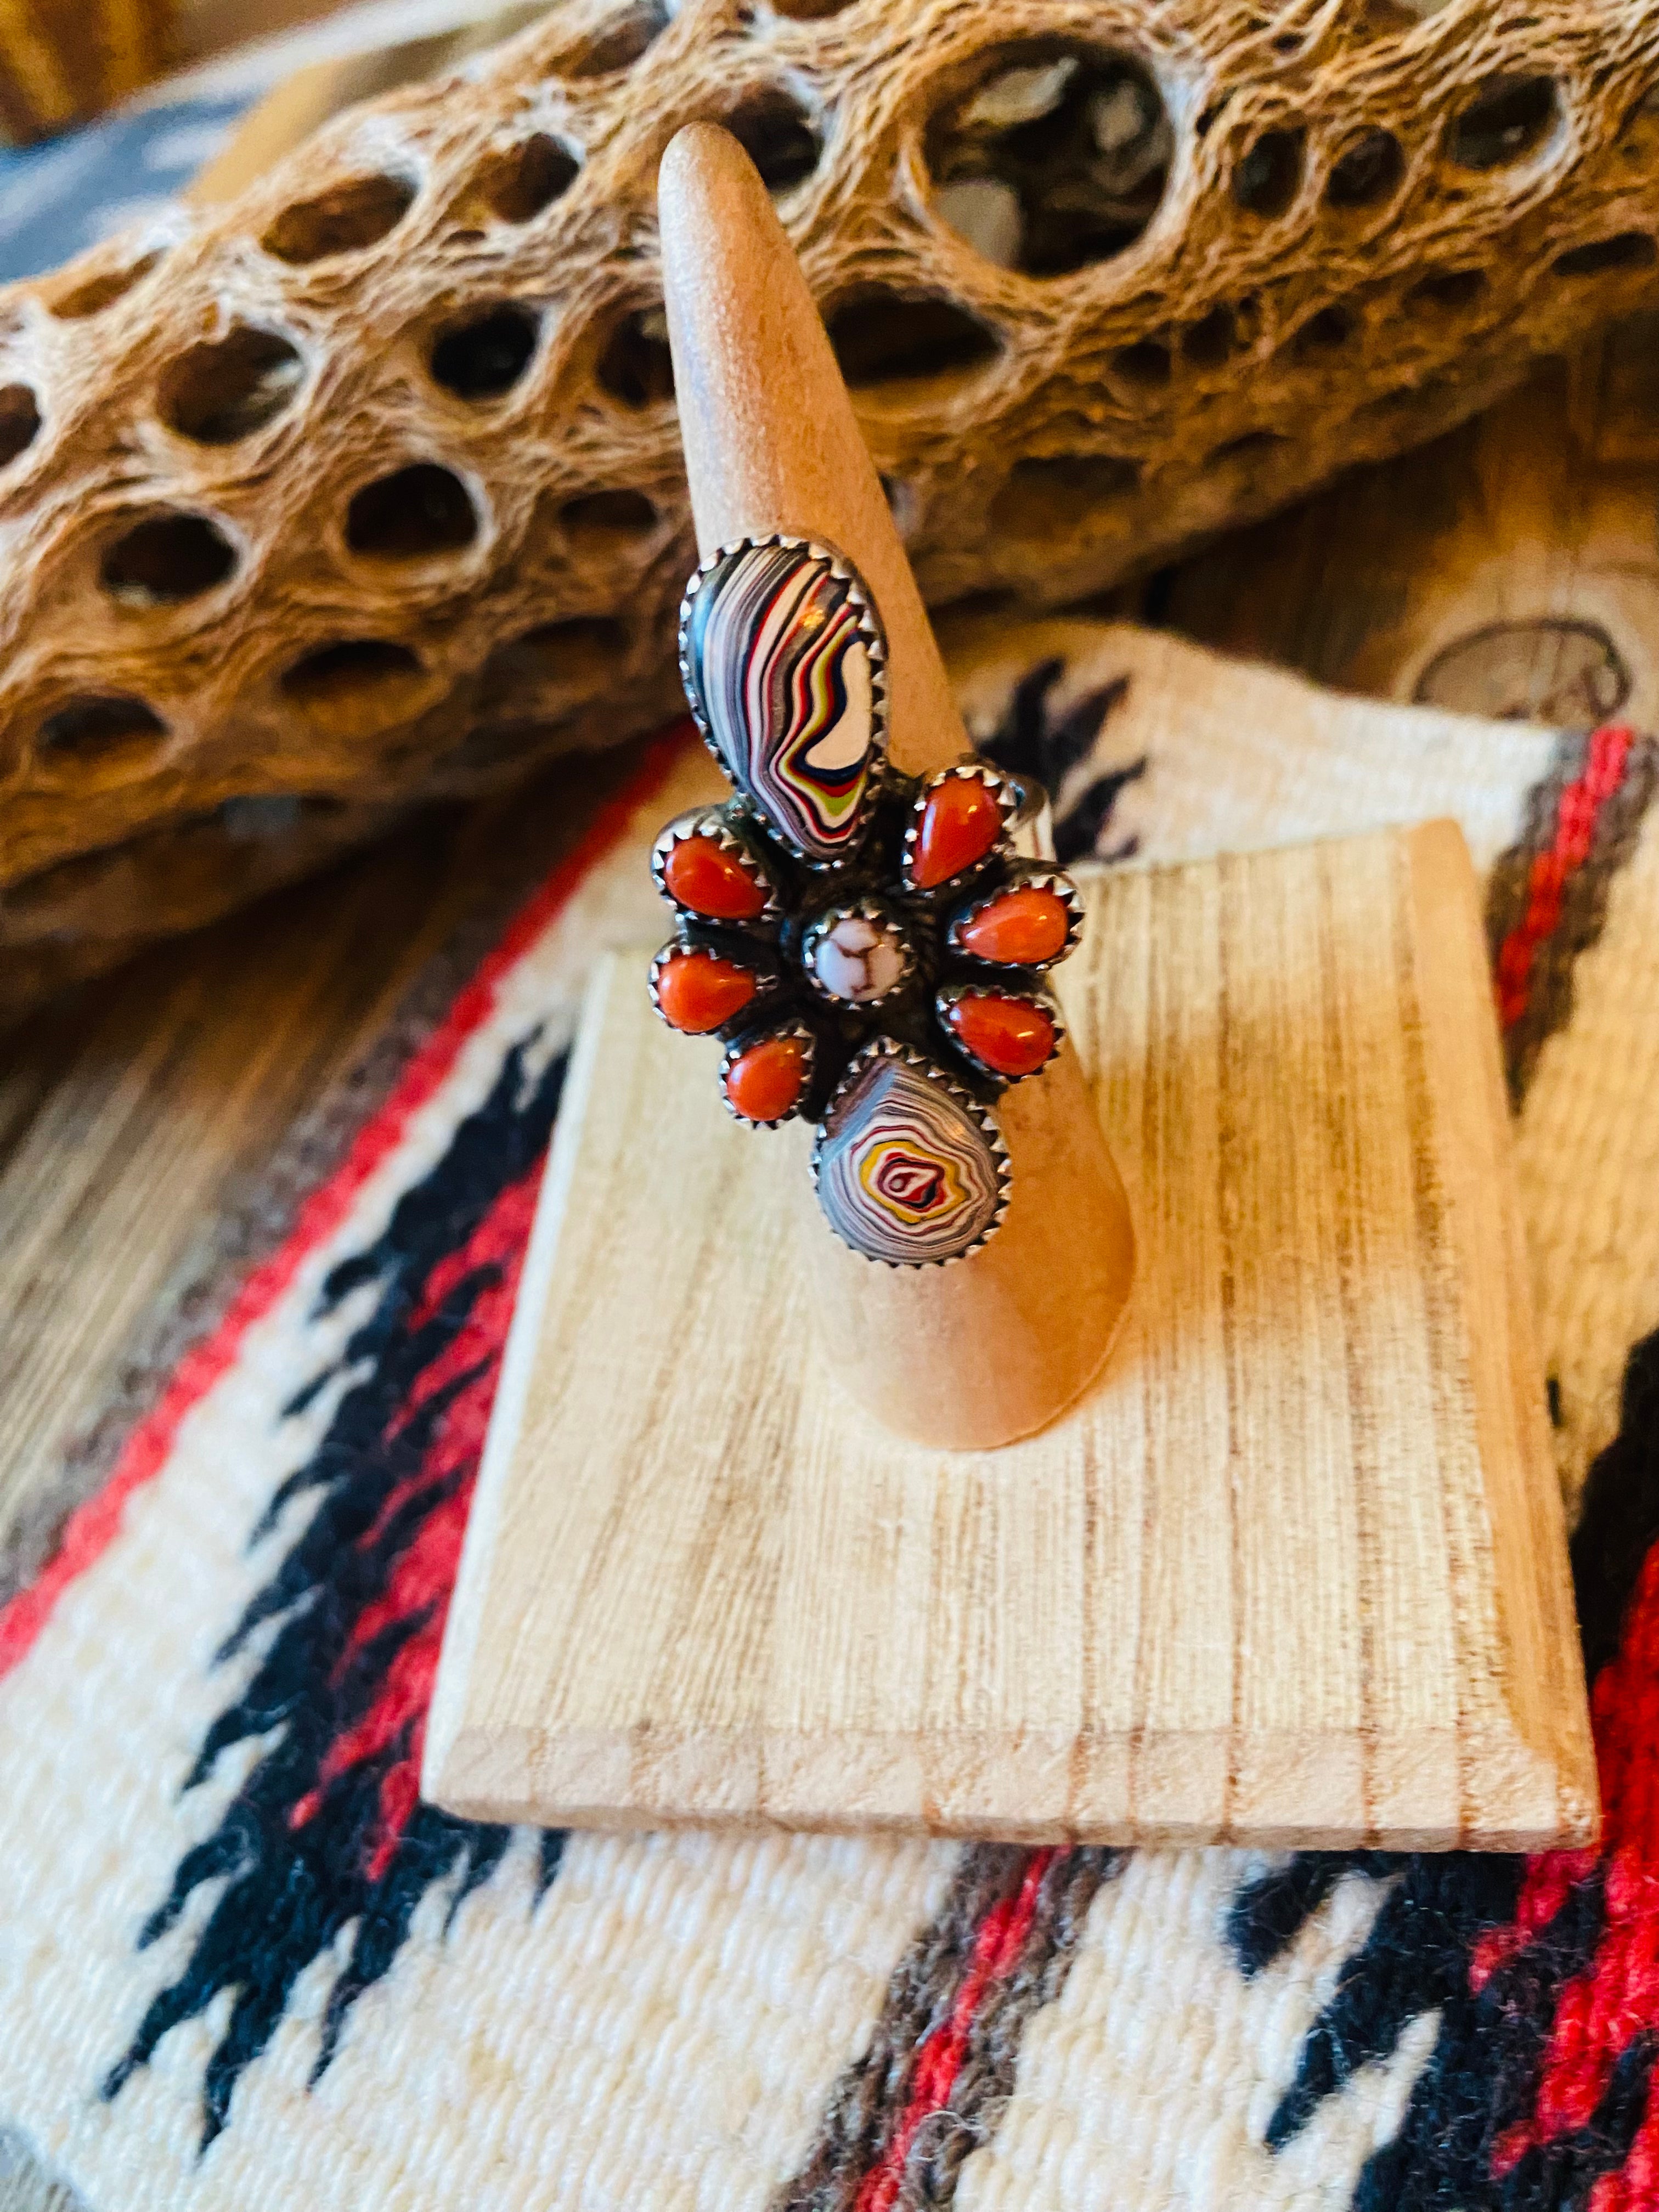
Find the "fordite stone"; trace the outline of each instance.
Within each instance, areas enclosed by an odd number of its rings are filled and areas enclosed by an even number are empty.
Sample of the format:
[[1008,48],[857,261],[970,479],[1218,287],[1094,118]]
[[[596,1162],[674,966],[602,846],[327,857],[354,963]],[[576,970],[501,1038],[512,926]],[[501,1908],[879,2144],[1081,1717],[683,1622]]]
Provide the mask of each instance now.
[[975,1063],[993,1074],[1014,1081],[1038,1072],[1053,1055],[1057,1042],[1057,1026],[1051,1011],[1038,1000],[1023,996],[973,992],[957,996],[945,1003],[941,1015],[947,1030]]
[[824,551],[798,542],[742,544],[722,553],[693,583],[682,615],[682,660],[688,696],[733,780],[789,845],[804,858],[821,865],[846,859],[866,828],[884,733],[881,690],[882,640],[873,611],[853,578]]
[[914,966],[913,957],[896,920],[869,901],[854,907],[831,910],[811,923],[803,939],[802,959],[810,980],[823,996],[848,1005],[867,1006],[883,1000],[905,981]]
[[663,882],[672,899],[690,912],[714,921],[750,921],[763,914],[768,901],[768,887],[750,862],[709,834],[696,834],[679,839],[671,848],[662,866]]
[[810,1050],[806,1039],[795,1032],[763,1037],[731,1057],[721,1076],[726,1097],[734,1114],[742,1120],[759,1125],[781,1121],[793,1113],[800,1102],[810,1074]]
[[1043,885],[1018,885],[997,895],[952,926],[952,941],[975,958],[1003,966],[1041,966],[1058,959],[1066,948],[1071,918],[1067,904],[1056,890]]
[[910,880],[919,890],[935,890],[977,866],[997,845],[1004,827],[1004,809],[994,784],[983,775],[949,772],[933,785],[921,799],[910,861]]
[[992,1124],[916,1056],[877,1045],[856,1059],[830,1104],[813,1156],[819,1203],[830,1227],[848,1245],[870,1259],[898,1267],[940,1263],[963,1256],[987,1237],[1000,1219],[1005,1197],[1007,1161],[990,1133]]
[[759,989],[757,974],[729,959],[700,949],[671,949],[659,957],[653,975],[657,1007],[671,1027],[685,1033],[698,1035],[716,1031],[749,1004]]

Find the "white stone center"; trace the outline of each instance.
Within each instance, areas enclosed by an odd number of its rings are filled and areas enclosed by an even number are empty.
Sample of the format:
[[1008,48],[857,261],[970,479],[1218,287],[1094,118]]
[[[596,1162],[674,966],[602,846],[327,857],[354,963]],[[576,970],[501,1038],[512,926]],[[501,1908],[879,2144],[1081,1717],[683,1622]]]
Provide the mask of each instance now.
[[855,1005],[884,997],[903,980],[907,966],[904,947],[895,930],[866,915],[854,913],[840,915],[812,939],[808,957],[814,978],[825,994]]

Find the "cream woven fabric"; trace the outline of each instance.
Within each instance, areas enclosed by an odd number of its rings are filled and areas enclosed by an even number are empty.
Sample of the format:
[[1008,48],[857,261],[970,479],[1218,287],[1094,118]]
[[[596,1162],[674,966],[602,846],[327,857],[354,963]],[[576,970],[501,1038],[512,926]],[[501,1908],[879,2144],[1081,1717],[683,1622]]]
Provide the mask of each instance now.
[[[1641,2203],[1647,2083],[1638,1942],[1646,1829],[1613,1790],[1608,1854],[1552,1870],[1510,1861],[1259,1861],[1232,1851],[1117,1855],[807,1838],[546,1838],[453,1822],[413,1800],[425,1698],[519,1255],[583,978],[598,949],[660,933],[644,856],[655,826],[706,784],[701,754],[670,739],[571,869],[539,892],[212,1336],[170,1378],[56,1563],[1,1614],[0,2118],[95,2212],[431,2209],[698,2212],[957,2204],[965,2212],[1499,2202]],[[1614,1438],[1631,1350],[1659,1320],[1659,936],[1649,749],[1618,732],[1589,739],[1346,701],[1133,630],[1073,624],[984,635],[958,669],[975,741],[1050,777],[1063,846],[1118,866],[1455,813],[1491,878],[1495,946],[1528,1064],[1517,1080],[1521,1159],[1565,1482],[1576,1500],[1593,1455]],[[1594,1482],[1637,1527],[1585,1621],[1607,1743],[1644,1676],[1618,1628],[1642,1603],[1644,1462],[1627,1419],[1620,1487]],[[1560,2002],[1610,1974],[1617,2003]]]

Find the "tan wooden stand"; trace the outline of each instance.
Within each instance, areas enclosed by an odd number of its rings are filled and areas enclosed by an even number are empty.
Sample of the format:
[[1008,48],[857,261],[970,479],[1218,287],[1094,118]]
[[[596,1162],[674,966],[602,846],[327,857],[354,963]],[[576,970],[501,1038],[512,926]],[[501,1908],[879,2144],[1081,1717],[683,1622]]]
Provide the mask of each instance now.
[[[795,257],[752,161],[727,131],[703,123],[682,130],[664,155],[659,195],[665,289],[688,474],[701,553],[774,531],[822,538],[852,561],[869,586],[886,631],[890,759],[908,775],[929,774],[971,751],[921,598],[823,326]],[[1130,1290],[1135,1242],[1123,1190],[1068,1043],[1044,1073],[1008,1091],[998,1109],[1014,1174],[1012,1203],[1003,1226],[983,1249],[950,1268],[885,1268],[850,1252],[820,1221],[801,1246],[801,1263],[813,1276],[812,1324],[859,1402],[898,1433],[959,1449],[998,1445],[1040,1428],[1078,1397],[1104,1360]],[[805,1173],[790,1203],[812,1211]]]
[[610,1826],[703,1822],[945,1832],[1036,1839],[1523,1847],[1586,1840],[1596,1825],[1595,1768],[1508,1157],[1509,1135],[1472,870],[1455,829],[1428,829],[1095,880],[1085,949],[1061,977],[1074,1036],[1144,1232],[1139,1289],[1110,1362],[1079,1404],[1039,1436],[993,1452],[953,1455],[900,1440],[863,1415],[840,1384],[800,1248],[822,1225],[797,1203],[806,1132],[760,1138],[732,1126],[708,1097],[711,1054],[661,1030],[626,962],[598,979],[572,1066],[455,1595],[427,1740],[426,1794],[470,1817]]

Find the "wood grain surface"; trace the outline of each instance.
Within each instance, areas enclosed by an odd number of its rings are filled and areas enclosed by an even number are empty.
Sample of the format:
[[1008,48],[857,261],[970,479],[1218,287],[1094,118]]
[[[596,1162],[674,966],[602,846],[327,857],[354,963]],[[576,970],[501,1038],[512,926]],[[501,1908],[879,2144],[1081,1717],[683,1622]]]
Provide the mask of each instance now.
[[1570,358],[1548,363],[1525,388],[1459,430],[1385,466],[1358,470],[1291,513],[1230,538],[1166,575],[1154,596],[1156,616],[1183,633],[1235,653],[1283,662],[1337,688],[1484,715],[1581,728],[1620,717],[1646,731],[1659,726],[1659,315],[1639,315],[1615,326]]
[[940,1454],[880,1430],[842,1386],[842,1348],[814,1313],[800,1238],[826,1232],[793,1202],[810,1133],[799,1126],[761,1143],[719,1113],[697,1055],[654,1023],[631,967],[603,971],[576,1050],[474,1509],[428,1735],[425,1793],[466,1816],[605,1826],[712,1822],[1090,1840],[1531,1847],[1593,1833],[1596,1786],[1558,1491],[1547,1438],[1473,872],[1459,832],[1446,825],[1095,879],[1085,945],[1064,980],[1069,1016],[1140,1226],[1144,1263],[1125,1328],[1101,1381],[1042,1435],[994,1453]]
[[0,139],[23,145],[59,132],[74,122],[90,118],[131,94],[159,74],[177,50],[176,11],[170,0],[27,0],[27,4],[0,6]]

